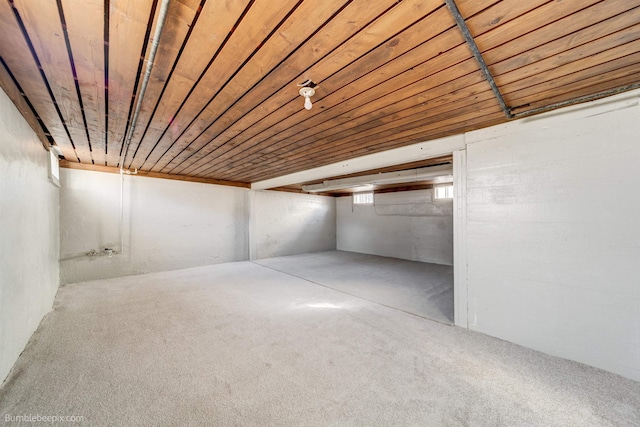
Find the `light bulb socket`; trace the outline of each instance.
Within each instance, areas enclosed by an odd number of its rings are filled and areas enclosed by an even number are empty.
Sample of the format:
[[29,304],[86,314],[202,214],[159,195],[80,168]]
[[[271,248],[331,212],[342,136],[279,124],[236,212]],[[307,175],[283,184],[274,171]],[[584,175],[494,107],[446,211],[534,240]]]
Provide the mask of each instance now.
[[299,94],[302,96],[306,98],[308,98],[314,95],[315,95],[315,91],[313,88],[309,87],[302,87],[301,89],[300,87]]
[[305,98],[304,107],[307,110],[311,110],[312,106],[312,103],[310,97],[314,95],[315,94],[315,90],[313,88],[309,87],[303,87],[299,89],[299,94]]

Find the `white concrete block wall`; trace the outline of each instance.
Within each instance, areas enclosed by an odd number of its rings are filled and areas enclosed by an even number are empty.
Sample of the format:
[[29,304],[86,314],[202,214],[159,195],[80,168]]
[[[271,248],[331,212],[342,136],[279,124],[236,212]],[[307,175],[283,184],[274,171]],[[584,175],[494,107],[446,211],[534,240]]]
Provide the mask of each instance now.
[[453,200],[433,202],[433,190],[418,190],[415,191],[375,194],[375,205],[353,205],[351,196],[337,198],[337,248],[340,250],[386,256],[417,261],[453,265]]
[[252,191],[251,206],[251,259],[258,259],[306,253],[332,250],[336,250],[336,208],[335,199],[331,197],[271,191]]
[[63,283],[68,283],[128,275],[170,270],[248,259],[247,203],[249,190],[241,188],[125,175],[125,239],[124,254],[111,257],[89,257],[83,256],[92,249],[98,251],[106,247],[120,249],[119,212],[120,200],[120,175],[71,169],[61,169],[61,275]]
[[59,283],[58,253],[59,247],[58,231],[59,191],[48,179],[49,153],[45,150],[35,134],[4,92],[0,88],[0,195],[0,302],[0,383],[4,380],[41,320],[51,309]]
[[467,134],[467,272],[469,328],[551,354],[585,363],[640,380],[640,193],[640,109],[637,97],[626,95],[596,104],[591,110],[587,106],[477,131]]

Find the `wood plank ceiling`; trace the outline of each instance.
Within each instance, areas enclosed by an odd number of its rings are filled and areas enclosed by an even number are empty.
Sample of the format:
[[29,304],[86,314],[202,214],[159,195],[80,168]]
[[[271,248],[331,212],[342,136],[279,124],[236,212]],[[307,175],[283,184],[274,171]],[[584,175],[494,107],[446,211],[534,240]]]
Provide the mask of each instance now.
[[[152,71],[136,124],[132,123],[161,6],[158,0],[0,0],[0,83],[44,142],[57,145],[67,161],[99,166],[137,168],[142,171],[250,183],[367,154],[500,123],[572,100],[579,101],[637,87],[640,80],[640,0],[399,0],[226,0],[171,0]],[[311,111],[305,110],[296,84],[309,78],[318,84]],[[125,137],[133,126],[131,142],[126,150]],[[462,20],[456,25],[454,9],[458,9]],[[464,38],[465,26],[470,40]]]

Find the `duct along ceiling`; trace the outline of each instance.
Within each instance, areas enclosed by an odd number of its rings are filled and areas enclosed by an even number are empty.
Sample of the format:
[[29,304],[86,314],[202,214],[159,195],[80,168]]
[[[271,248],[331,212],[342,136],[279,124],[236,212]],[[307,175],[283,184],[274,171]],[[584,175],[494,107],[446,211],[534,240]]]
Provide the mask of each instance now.
[[[483,0],[278,0],[170,0],[145,92],[145,75],[163,2],[154,0],[0,0],[0,83],[46,145],[55,144],[69,163],[139,169],[143,171],[207,179],[250,183],[393,148],[493,125],[563,105],[638,87],[640,75],[640,1],[632,0]],[[309,79],[316,84],[311,110],[306,110],[297,85]]]

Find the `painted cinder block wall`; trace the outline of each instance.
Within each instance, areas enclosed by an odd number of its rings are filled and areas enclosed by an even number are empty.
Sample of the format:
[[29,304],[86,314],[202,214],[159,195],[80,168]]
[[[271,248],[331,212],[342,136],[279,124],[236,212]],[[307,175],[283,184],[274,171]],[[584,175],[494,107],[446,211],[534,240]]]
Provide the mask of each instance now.
[[61,283],[68,283],[200,266],[247,259],[248,250],[247,203],[248,189],[242,188],[128,175],[124,175],[124,253],[111,256],[86,257],[87,253],[92,250],[99,252],[105,248],[120,250],[120,174],[70,169],[61,169]]
[[255,259],[336,249],[335,200],[329,197],[267,191],[252,191],[244,188],[124,175],[124,253],[107,256],[86,257],[91,250],[99,252],[106,248],[120,250],[120,174],[71,169],[61,169],[61,212],[61,276],[63,284],[129,275],[172,270],[228,262],[248,260],[251,252]]
[[467,146],[466,153],[466,165],[457,175],[466,175],[466,193],[462,184],[458,189],[467,203],[456,226],[456,292],[469,305],[459,304],[455,310],[464,317],[462,326],[554,355],[575,360],[640,381],[640,190],[640,109],[638,91],[588,104],[465,134]]
[[447,265],[453,265],[453,208],[451,200],[433,201],[433,188],[413,191],[375,194],[374,205],[353,205],[351,196],[337,198],[337,249],[342,250]]
[[250,195],[250,230],[251,259],[258,259],[332,250],[336,250],[336,203],[333,197],[272,191],[252,191]]
[[59,253],[58,220],[59,208],[58,199],[59,189],[48,180],[49,155],[36,135],[5,93],[0,88],[0,195],[0,293],[0,383],[4,380],[41,320],[51,309],[59,283],[58,257]]

